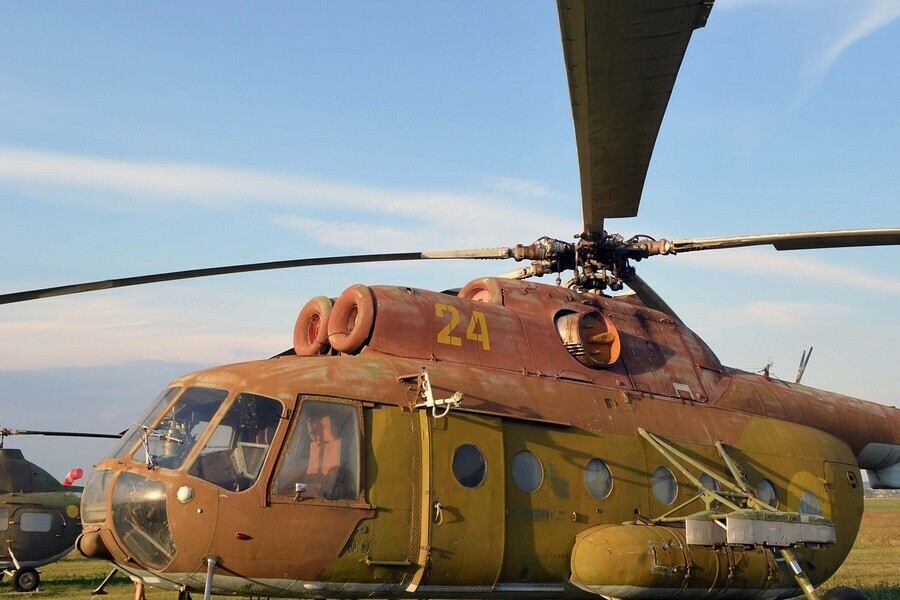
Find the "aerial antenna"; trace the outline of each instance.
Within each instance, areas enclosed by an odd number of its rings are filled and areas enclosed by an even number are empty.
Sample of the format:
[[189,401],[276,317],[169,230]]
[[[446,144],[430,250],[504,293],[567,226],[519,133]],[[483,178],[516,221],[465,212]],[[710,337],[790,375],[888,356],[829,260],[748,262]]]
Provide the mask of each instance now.
[[772,377],[770,372],[772,367],[774,363],[774,358],[770,355],[763,369],[755,372],[760,373],[768,380]]
[[808,352],[804,351],[801,358],[796,378],[795,383],[799,384],[805,372],[806,368],[808,364],[813,351],[813,347],[811,346]]

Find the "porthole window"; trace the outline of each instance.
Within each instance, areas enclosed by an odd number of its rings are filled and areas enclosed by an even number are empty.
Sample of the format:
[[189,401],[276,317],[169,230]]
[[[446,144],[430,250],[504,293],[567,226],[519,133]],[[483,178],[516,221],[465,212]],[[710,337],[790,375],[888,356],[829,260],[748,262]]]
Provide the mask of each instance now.
[[524,492],[529,493],[536,491],[541,485],[543,478],[543,470],[539,459],[529,451],[525,450],[517,453],[512,460],[512,478],[517,487]]
[[804,490],[800,496],[799,503],[799,512],[802,514],[821,516],[821,508],[819,500],[815,494],[808,490]]
[[600,459],[596,458],[592,458],[585,467],[584,474],[585,485],[589,492],[594,498],[601,499],[608,497],[611,492],[612,486],[612,475],[606,464]]
[[758,499],[767,504],[775,508],[777,508],[778,503],[777,496],[774,486],[768,479],[763,479],[758,483],[756,495]]
[[[699,478],[700,482],[705,489],[715,492],[719,492],[721,488],[719,482],[707,473],[702,473]],[[711,503],[710,508],[714,509],[720,506],[720,502],[716,500]]]
[[0,531],[7,531],[9,524],[9,510],[3,506],[0,510]]
[[673,503],[677,497],[678,487],[675,477],[669,469],[661,466],[652,475],[651,485],[655,496],[659,502],[665,505],[669,505]]
[[720,486],[719,482],[710,475],[706,473],[702,473],[699,478],[700,483],[708,490],[716,492],[720,490]]
[[459,483],[467,487],[476,487],[483,482],[486,474],[486,461],[481,451],[475,446],[471,444],[465,444],[458,447],[454,453],[452,464],[452,470]]
[[612,490],[612,474],[604,462],[598,458],[592,458],[584,467],[584,484],[590,494],[595,498],[602,500],[608,496]]

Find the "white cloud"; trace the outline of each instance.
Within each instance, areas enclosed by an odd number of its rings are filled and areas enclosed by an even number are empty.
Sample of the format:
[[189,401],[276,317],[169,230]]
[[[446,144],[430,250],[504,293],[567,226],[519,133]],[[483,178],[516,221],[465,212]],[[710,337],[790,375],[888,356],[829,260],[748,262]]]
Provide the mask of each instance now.
[[552,196],[551,190],[545,183],[535,180],[512,178],[498,178],[487,181],[487,186],[498,191],[521,195],[543,197],[548,197]]
[[[304,217],[332,213],[378,215],[406,222],[398,234],[414,231],[428,231],[432,238],[443,237],[458,240],[457,231],[496,236],[498,230],[507,233],[516,225],[529,231],[539,224],[542,231],[536,235],[559,231],[575,233],[578,226],[576,222],[559,217],[552,212],[528,207],[484,193],[468,193],[426,190],[400,190],[330,181],[257,170],[227,168],[198,164],[126,161],[55,153],[0,146],[0,182],[17,182],[138,195],[158,203],[175,202],[192,204],[214,209],[227,209],[247,205],[273,205],[303,211]],[[550,192],[545,185],[532,181],[517,184],[521,193],[541,194]],[[505,180],[508,192],[512,186],[512,180]],[[332,220],[335,228],[342,223],[338,220]]]
[[754,325],[764,325],[780,327],[801,327],[831,317],[851,312],[850,308],[843,305],[831,303],[808,302],[757,301],[753,301],[737,307],[719,309],[716,313],[716,317],[720,320],[733,321],[740,321]]
[[850,22],[849,27],[842,32],[816,61],[812,68],[812,75],[817,78],[821,78],[825,73],[840,57],[846,50],[859,41],[891,23],[900,17],[900,3],[896,0],[876,0],[868,4],[868,10],[859,17]]
[[894,295],[900,295],[900,279],[882,276],[860,270],[838,266],[816,258],[755,250],[735,250],[727,251],[690,253],[678,256],[678,261],[697,266],[759,274],[786,279],[839,285],[843,288],[856,288]]
[[280,224],[298,231],[320,243],[330,245],[369,251],[383,250],[388,252],[408,250],[412,248],[424,248],[420,245],[425,239],[414,240],[410,239],[409,230],[401,227],[389,227],[362,223],[340,222],[333,222],[287,215],[275,220]]
[[[276,223],[299,232],[305,237],[324,245],[340,247],[355,251],[370,252],[391,252],[434,251],[484,248],[487,242],[496,241],[498,232],[489,224],[458,229],[453,222],[423,227],[420,223],[384,225],[378,225],[366,222],[340,221],[329,221],[289,215],[276,218]],[[443,241],[449,239],[453,242]]]
[[279,224],[301,232],[305,236],[323,244],[370,252],[395,252],[436,249],[431,247],[437,242],[428,232],[417,230],[413,227],[406,228],[390,226],[380,226],[364,223],[342,222],[331,222],[315,219],[287,215],[276,220]]
[[175,308],[156,305],[152,296],[140,303],[120,299],[86,298],[56,302],[49,300],[36,305],[6,306],[0,315],[0,367],[4,370],[33,370],[59,366],[76,367],[119,364],[134,360],[160,360],[205,363],[225,363],[270,356],[282,350],[290,344],[289,332],[279,335],[267,333],[241,332],[235,328],[223,330],[213,316],[207,316],[189,306]]
[[770,12],[787,8],[804,9],[795,15],[796,27],[802,28],[804,36],[809,36],[813,30],[809,25],[818,16],[831,12],[842,26],[834,36],[808,62],[802,75],[805,81],[804,88],[808,88],[820,81],[828,71],[848,49],[868,36],[889,25],[900,17],[900,3],[896,0],[866,0],[850,2],[833,0],[829,2],[806,0],[717,0],[714,10],[756,8]]

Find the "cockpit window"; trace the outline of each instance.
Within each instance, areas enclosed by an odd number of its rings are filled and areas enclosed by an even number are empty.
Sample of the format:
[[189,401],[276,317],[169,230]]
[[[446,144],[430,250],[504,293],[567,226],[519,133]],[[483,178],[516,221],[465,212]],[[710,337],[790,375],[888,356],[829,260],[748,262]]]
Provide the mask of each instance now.
[[139,425],[149,425],[151,419],[155,421],[157,416],[169,403],[181,389],[180,387],[172,387],[163,390],[119,440],[106,456],[106,458],[120,458],[133,448],[136,443],[140,438],[140,429]]
[[209,438],[189,473],[230,491],[238,492],[250,488],[257,479],[269,449],[283,410],[282,404],[276,400],[257,395],[244,393],[237,396]]
[[186,389],[180,398],[164,414],[156,426],[140,425],[137,432],[143,442],[132,456],[135,460],[143,461],[152,466],[171,469],[178,469],[228,395],[227,390],[198,387],[191,387]]
[[348,500],[357,500],[360,492],[360,433],[358,409],[350,404],[316,401],[305,401],[302,405],[298,420],[275,481],[274,491],[277,495],[295,497],[298,501],[307,498],[318,498]]

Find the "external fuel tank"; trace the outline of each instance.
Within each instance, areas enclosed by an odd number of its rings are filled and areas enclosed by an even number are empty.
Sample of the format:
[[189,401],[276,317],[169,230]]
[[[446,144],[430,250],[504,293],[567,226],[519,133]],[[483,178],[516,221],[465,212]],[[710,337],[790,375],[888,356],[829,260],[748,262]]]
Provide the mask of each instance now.
[[738,599],[790,597],[801,593],[783,560],[778,559],[771,549],[758,547],[712,546],[687,545],[683,529],[658,525],[630,524],[605,524],[586,529],[577,536],[571,557],[571,583],[584,590],[609,598],[713,598]]

